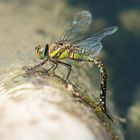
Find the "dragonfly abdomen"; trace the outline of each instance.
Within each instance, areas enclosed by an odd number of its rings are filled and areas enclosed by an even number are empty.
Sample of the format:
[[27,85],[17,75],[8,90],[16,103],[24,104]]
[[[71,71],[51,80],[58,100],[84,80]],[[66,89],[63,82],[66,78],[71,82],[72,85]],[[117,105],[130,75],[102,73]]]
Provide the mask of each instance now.
[[99,68],[100,72],[101,81],[100,84],[101,82],[100,96],[100,100],[99,104],[103,112],[106,112],[106,95],[107,81],[107,73],[105,68],[104,65],[103,61],[101,60],[97,57],[93,59],[94,64]]
[[67,56],[71,59],[81,61],[88,61],[90,59],[89,54],[88,56],[85,52],[87,51],[84,49],[78,48],[74,47],[73,49],[72,47],[69,53],[69,56]]
[[106,112],[106,96],[107,80],[107,73],[105,68],[104,65],[103,61],[101,60],[97,57],[91,57],[87,55],[81,53],[81,54],[76,53],[72,53],[70,57],[72,59],[84,61],[87,61],[92,62],[99,68],[100,72],[101,81],[100,84],[101,82],[100,96],[100,100],[99,104],[103,112]]
[[88,61],[88,56],[87,56],[83,54],[73,53],[74,52],[70,53],[69,58],[74,60],[83,61]]

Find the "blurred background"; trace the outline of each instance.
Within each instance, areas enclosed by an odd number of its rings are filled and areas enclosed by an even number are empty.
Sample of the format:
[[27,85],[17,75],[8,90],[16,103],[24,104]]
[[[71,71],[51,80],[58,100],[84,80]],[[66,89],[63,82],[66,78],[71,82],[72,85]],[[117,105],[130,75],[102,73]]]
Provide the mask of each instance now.
[[8,73],[15,70],[15,68],[20,67],[26,64],[31,65],[40,61],[35,58],[34,51],[34,47],[38,44],[43,44],[47,42],[56,41],[60,36],[71,20],[76,12],[83,10],[89,10],[93,15],[93,23],[90,28],[90,31],[95,32],[105,27],[114,25],[119,27],[119,30],[113,35],[104,39],[103,44],[104,47],[102,51],[102,55],[104,60],[107,67],[109,78],[109,87],[112,93],[112,99],[117,111],[120,116],[126,118],[126,123],[123,123],[124,133],[127,140],[137,140],[140,136],[140,73],[140,59],[139,55],[140,51],[140,0],[119,0],[115,1],[111,0],[106,1],[102,0],[50,0],[41,0],[37,1],[31,0],[0,0],[0,69],[0,74],[1,72],[0,80],[6,77]]

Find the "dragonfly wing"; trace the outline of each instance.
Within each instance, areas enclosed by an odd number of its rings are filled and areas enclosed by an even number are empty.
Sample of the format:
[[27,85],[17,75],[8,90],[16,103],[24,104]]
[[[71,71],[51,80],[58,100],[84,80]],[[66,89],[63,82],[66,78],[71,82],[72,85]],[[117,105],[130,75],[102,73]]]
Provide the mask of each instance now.
[[76,35],[85,29],[91,24],[92,20],[92,16],[90,12],[88,11],[84,11],[86,10],[82,11],[76,14],[73,20],[69,26],[64,32],[63,35],[62,35],[60,40],[72,40],[75,36],[76,38]]
[[92,38],[96,41],[94,42],[98,41],[97,42],[101,41],[104,37],[110,35],[114,33],[118,30],[118,27],[114,26],[110,27],[109,27],[102,30],[93,35],[93,37]]
[[89,52],[89,56],[92,57],[96,57],[98,55],[102,48],[102,44],[103,43],[99,42],[93,47],[90,48],[92,48]]
[[118,30],[118,27],[114,26],[110,27],[109,27],[102,30],[94,34],[89,37],[87,37],[83,39],[76,41],[75,40],[72,44],[74,45],[72,46],[77,46],[81,48],[90,48],[90,47],[95,45],[99,42],[106,36],[110,35],[114,33]]
[[77,47],[77,51],[74,53],[81,54],[85,54],[83,55],[88,56],[92,58],[97,56],[102,48],[102,44],[103,43],[99,42],[98,43],[94,45],[95,44],[90,44],[90,47],[86,48],[81,48]]
[[85,55],[89,55],[91,57],[96,57],[99,53],[102,48],[102,45],[100,41],[105,37],[105,36],[110,35],[116,32],[118,28],[118,27],[113,26],[113,27],[106,28],[100,31],[89,37],[85,38],[82,40],[77,41],[72,43],[73,47],[76,47],[80,49],[81,50],[77,53],[84,53]]

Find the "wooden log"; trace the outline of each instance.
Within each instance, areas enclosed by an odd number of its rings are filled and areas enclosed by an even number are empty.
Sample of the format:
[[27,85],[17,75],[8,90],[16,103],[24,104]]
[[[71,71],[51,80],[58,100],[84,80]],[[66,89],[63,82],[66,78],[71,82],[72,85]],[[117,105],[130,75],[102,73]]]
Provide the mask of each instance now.
[[114,140],[123,139],[122,134],[117,132],[113,126],[114,122],[111,121],[103,114],[100,115],[96,110],[96,105],[94,105],[94,100],[90,102],[88,99],[88,95],[86,96],[82,93],[82,89],[80,90],[75,86],[71,84],[66,85],[63,79],[58,76],[50,74],[44,73],[44,69],[36,71],[37,70],[25,70],[13,77],[1,82],[0,89],[0,125],[0,140],[18,140],[20,139],[25,140],[29,139],[30,140],[78,140],[76,139],[83,140]]

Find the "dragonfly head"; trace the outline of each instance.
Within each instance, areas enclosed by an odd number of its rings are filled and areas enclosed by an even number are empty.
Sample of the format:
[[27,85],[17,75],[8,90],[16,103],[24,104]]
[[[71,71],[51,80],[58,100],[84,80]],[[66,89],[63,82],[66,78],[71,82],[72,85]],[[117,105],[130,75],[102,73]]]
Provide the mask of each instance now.
[[44,45],[38,45],[35,49],[36,55],[41,59],[45,59],[47,57],[48,49],[48,44]]

